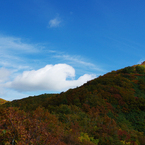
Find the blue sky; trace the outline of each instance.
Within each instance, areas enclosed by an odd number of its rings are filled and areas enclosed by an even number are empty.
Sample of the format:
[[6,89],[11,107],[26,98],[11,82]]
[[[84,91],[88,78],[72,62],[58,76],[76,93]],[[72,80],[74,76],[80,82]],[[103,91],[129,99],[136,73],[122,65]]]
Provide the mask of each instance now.
[[140,63],[145,60],[145,8],[145,1],[141,0],[123,0],[119,1],[113,0],[68,0],[27,0],[23,1],[15,0],[0,1],[0,98],[11,100],[37,95],[44,93],[58,93],[81,85],[92,79],[93,79],[110,71],[120,69],[124,67]]

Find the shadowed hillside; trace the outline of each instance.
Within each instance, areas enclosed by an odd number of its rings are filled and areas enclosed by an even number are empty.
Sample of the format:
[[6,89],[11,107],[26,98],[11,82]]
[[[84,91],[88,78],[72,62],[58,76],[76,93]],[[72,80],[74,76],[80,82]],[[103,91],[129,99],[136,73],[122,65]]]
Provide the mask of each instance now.
[[82,86],[59,94],[45,94],[38,96],[25,98],[21,100],[17,100],[3,104],[0,111],[1,115],[0,122],[1,127],[0,141],[4,144],[11,142],[13,140],[19,144],[50,144],[54,145],[57,143],[60,145],[97,145],[123,145],[127,144],[134,145],[145,145],[145,61],[140,65],[135,65],[131,67],[130,66],[119,70],[110,72],[93,80],[88,82]]

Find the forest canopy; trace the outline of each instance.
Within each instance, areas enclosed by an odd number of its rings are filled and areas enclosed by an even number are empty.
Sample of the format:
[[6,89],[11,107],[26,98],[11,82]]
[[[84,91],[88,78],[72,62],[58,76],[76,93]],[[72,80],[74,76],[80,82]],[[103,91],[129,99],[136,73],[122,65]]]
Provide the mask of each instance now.
[[63,145],[123,145],[127,144],[134,145],[145,145],[145,64],[139,65],[129,66],[119,70],[110,72],[106,74],[88,82],[82,86],[57,94],[44,94],[37,96],[32,96],[19,100],[13,100],[15,101],[1,103],[0,108],[0,141],[2,145],[10,144],[27,145],[45,145],[47,144],[56,145],[54,144]]

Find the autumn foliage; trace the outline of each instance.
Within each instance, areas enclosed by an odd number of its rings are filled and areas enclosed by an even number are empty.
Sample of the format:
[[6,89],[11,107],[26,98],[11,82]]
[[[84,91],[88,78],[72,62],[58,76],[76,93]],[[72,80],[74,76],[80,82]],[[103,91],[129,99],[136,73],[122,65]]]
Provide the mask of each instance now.
[[90,145],[143,145],[145,144],[145,65],[134,65],[134,66],[110,72],[93,80],[88,82],[82,86],[75,89],[71,89],[65,92],[58,94],[45,94],[5,103],[0,106],[0,145],[7,145],[11,144],[24,145]]

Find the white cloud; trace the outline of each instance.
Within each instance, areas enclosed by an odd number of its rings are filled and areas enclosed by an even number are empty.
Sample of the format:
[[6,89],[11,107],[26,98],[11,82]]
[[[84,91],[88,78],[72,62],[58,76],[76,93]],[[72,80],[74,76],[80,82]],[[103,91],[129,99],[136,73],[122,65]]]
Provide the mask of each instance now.
[[[12,100],[18,98],[26,97],[30,95],[36,95],[40,91],[41,93],[50,92],[57,92],[64,91],[70,88],[74,88],[82,85],[88,81],[96,77],[95,75],[91,74],[85,74],[78,78],[77,74],[76,77],[79,79],[75,79],[75,69],[72,67],[75,67],[78,71],[78,75],[83,73],[80,73],[81,68],[83,72],[84,69],[93,70],[95,67],[95,65],[86,61],[79,56],[75,56],[67,55],[64,53],[56,50],[48,49],[47,44],[32,44],[24,42],[21,38],[16,37],[12,37],[0,35],[0,98],[8,100]],[[50,22],[50,27],[56,27],[60,25],[61,21],[58,17],[56,20]],[[52,61],[57,65],[45,65]],[[65,64],[56,64],[62,62]],[[46,66],[43,69],[42,66]],[[66,62],[69,64],[71,65],[67,65]],[[77,69],[79,67],[80,70]]]
[[0,83],[1,83],[7,80],[11,73],[10,71],[4,68],[0,68]]
[[0,36],[0,51],[1,49],[0,54],[2,54],[2,50],[6,50],[4,51],[8,50],[23,51],[23,53],[26,52],[33,52],[33,53],[38,51],[34,45],[33,47],[33,45],[22,42],[22,39],[20,38],[14,37],[10,37]]
[[6,89],[1,87],[0,90],[0,98],[2,98],[8,101],[12,101],[13,100],[25,98],[29,96],[31,95],[29,94],[24,93],[26,94],[24,94],[20,92],[18,92],[14,90],[10,89]]
[[78,56],[62,55],[55,55],[54,57],[58,58],[62,58],[63,59],[68,60],[75,63],[76,64],[77,64],[89,67],[98,71],[103,71],[101,72],[105,71],[95,65],[91,63],[84,61]]
[[[13,71],[24,70],[29,68],[29,69],[33,68],[30,66],[30,60],[32,60],[31,63],[34,60],[32,56],[37,56],[38,54],[40,55],[41,46],[40,46],[37,44],[31,44],[23,42],[22,38],[12,37],[0,35],[0,67],[9,68],[9,69],[13,69]],[[28,56],[32,55],[31,56],[31,57]]]
[[60,18],[56,17],[58,18],[55,18],[49,21],[49,26],[50,28],[54,27],[58,27],[59,26],[61,22]]
[[67,60],[70,60],[78,63],[81,64],[88,66],[95,67],[95,65],[94,64],[83,61],[79,58],[70,56],[68,55],[62,55],[64,56],[60,56]]
[[65,64],[57,64],[55,65],[47,65],[43,68],[36,70],[29,71],[25,71],[20,75],[17,76],[13,81],[9,82],[6,83],[5,86],[6,87],[14,89],[18,91],[24,92],[27,91],[38,91],[42,90],[49,91],[64,91],[70,88],[74,88],[82,85],[88,81],[95,78],[96,77],[94,74],[88,75],[90,74],[86,74],[80,77],[76,80],[74,79],[75,75],[75,71],[73,67],[69,65]]
[[141,59],[136,63],[139,64],[143,63],[145,59]]

